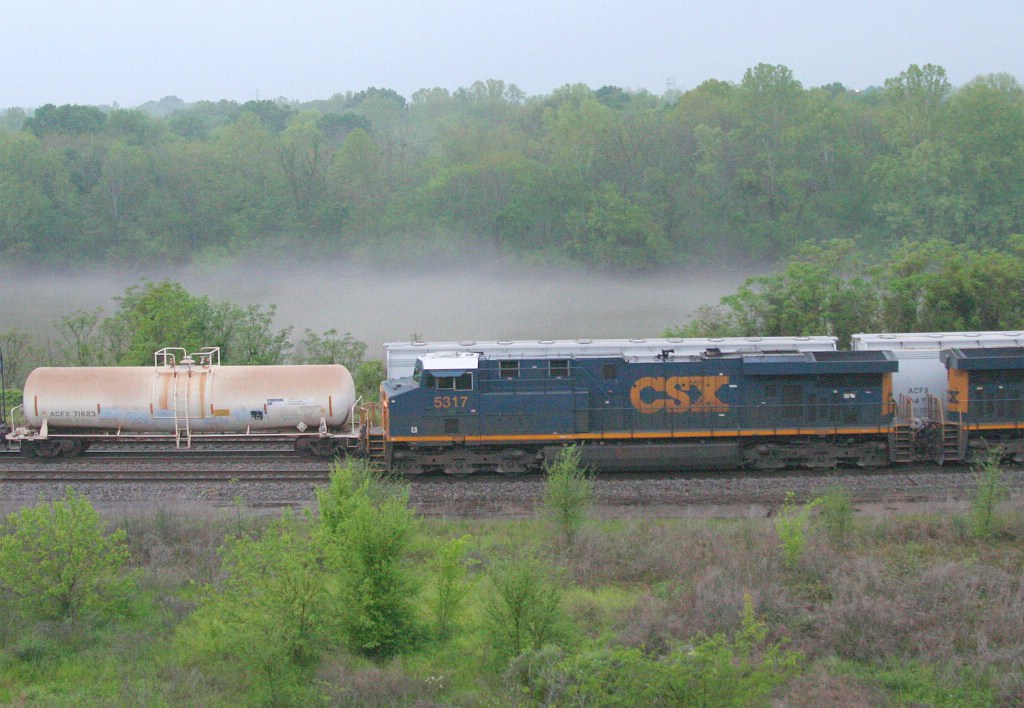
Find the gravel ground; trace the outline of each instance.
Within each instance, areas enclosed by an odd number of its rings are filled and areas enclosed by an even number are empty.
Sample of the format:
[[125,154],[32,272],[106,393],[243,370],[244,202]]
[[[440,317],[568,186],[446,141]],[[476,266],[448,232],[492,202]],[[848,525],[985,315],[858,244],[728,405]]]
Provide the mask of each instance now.
[[[798,501],[808,500],[836,485],[851,492],[859,513],[896,513],[916,510],[963,509],[977,481],[969,469],[938,468],[912,472],[834,473],[818,475],[799,473],[746,476],[732,474],[670,475],[609,475],[596,477],[595,515],[607,518],[653,517],[770,517],[791,491]],[[305,483],[238,482],[183,483],[83,482],[73,485],[104,514],[119,516],[164,510],[197,515],[279,513],[280,508],[315,509],[315,484]],[[518,478],[420,478],[411,480],[411,505],[425,515],[458,518],[519,518],[533,515],[543,493],[544,477],[533,476]],[[0,484],[0,513],[5,515],[41,498],[50,499],[62,495],[64,484],[4,482]],[[1015,502],[1024,501],[1024,470],[1010,469],[1003,475]]]

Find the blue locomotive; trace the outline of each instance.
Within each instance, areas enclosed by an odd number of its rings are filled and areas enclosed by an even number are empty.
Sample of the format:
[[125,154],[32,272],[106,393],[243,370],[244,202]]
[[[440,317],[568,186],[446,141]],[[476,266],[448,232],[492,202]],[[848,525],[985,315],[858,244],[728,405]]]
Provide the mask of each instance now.
[[890,463],[889,444],[897,431],[891,381],[899,362],[886,351],[766,351],[724,352],[712,347],[698,354],[666,349],[646,355],[576,354],[551,356],[471,352],[425,352],[418,358],[411,376],[384,381],[381,391],[389,466],[402,473],[495,471],[513,473],[538,468],[565,444],[582,443],[582,461],[597,471],[659,470],[741,467],[772,469],[796,466],[823,468],[844,464],[878,466]]

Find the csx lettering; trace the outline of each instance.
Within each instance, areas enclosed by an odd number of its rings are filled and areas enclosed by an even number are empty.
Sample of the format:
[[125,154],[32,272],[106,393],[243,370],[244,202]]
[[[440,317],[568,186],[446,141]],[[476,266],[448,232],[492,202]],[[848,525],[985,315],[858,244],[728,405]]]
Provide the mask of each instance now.
[[728,376],[715,376],[642,377],[633,384],[630,393],[630,400],[634,408],[643,413],[667,412],[671,413],[690,412],[725,412],[729,406],[718,399],[718,391],[729,382]]

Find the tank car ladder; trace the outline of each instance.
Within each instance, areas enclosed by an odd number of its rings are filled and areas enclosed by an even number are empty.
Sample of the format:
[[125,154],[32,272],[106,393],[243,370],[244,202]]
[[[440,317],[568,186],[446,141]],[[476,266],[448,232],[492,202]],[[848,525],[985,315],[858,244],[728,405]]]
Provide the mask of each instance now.
[[[188,409],[189,376],[190,372],[186,370],[185,372],[174,371],[174,407],[175,439],[176,447],[180,449],[184,437],[186,448],[190,448],[192,439]],[[180,386],[181,379],[184,378],[184,385]]]

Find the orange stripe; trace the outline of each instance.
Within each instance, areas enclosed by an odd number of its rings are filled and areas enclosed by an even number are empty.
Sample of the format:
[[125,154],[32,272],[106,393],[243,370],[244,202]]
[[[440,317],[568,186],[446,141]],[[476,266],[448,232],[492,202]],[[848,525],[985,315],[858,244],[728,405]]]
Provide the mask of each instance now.
[[[817,436],[867,434],[889,434],[895,429],[887,425],[879,427],[816,429],[766,429],[735,431],[687,431],[665,432],[611,433],[551,434],[537,435],[490,435],[480,436],[464,435],[458,436],[460,441],[473,442],[534,442],[581,440],[646,440],[692,438],[720,438],[813,435]],[[452,442],[455,436],[391,436],[391,442]]]

